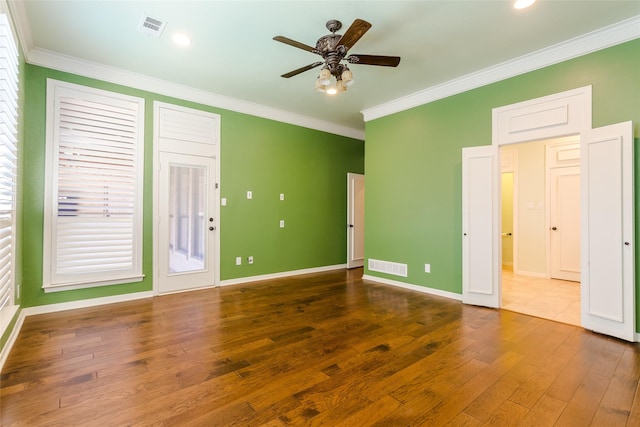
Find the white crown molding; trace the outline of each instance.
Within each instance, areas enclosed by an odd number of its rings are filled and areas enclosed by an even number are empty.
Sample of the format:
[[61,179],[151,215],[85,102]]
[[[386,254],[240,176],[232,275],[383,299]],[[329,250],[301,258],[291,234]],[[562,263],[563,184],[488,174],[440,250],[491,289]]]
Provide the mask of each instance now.
[[467,91],[564,61],[632,40],[640,37],[640,15],[615,24],[526,55],[432,87],[362,111],[365,122],[406,110]]
[[31,28],[27,16],[25,5],[26,1],[11,0],[6,1],[11,15],[13,19],[13,22],[19,43],[27,61],[28,61],[28,53],[33,46],[33,40],[31,34]]
[[364,130],[348,127],[306,116],[204,91],[127,71],[41,49],[34,47],[31,30],[24,1],[20,0],[8,0],[8,6],[16,28],[16,32],[27,63],[109,82],[201,104],[246,114],[356,139],[363,140],[365,135]]
[[362,140],[364,140],[364,131],[301,115],[201,90],[181,85],[93,62],[87,61],[38,48],[29,49],[27,62],[31,64],[71,73],[129,87],[206,105],[213,107],[251,115],[303,127]]

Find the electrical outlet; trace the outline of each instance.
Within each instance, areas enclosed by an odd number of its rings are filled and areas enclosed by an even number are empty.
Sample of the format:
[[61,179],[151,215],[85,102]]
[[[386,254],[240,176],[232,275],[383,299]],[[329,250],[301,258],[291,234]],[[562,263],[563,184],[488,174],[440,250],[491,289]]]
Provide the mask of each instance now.
[[250,256],[247,258],[248,264],[253,264],[254,261],[253,256]]
[[247,191],[247,199],[252,199],[252,191]]
[[284,193],[281,193],[280,196],[280,200],[283,201],[285,200],[285,196]]
[[242,257],[236,257],[236,265],[241,265],[242,263]]
[[280,220],[280,228],[284,228],[285,224],[284,220]]
[[430,264],[425,264],[425,273],[430,273]]

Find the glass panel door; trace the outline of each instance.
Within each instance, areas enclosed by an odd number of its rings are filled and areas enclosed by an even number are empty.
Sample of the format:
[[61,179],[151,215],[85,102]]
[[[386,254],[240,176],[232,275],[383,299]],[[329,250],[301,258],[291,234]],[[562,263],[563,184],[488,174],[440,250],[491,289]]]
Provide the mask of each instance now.
[[214,285],[214,235],[216,231],[216,221],[213,216],[215,195],[214,174],[214,158],[160,152],[159,201],[160,218],[159,229],[159,246],[160,264],[159,293],[165,293],[210,286]]

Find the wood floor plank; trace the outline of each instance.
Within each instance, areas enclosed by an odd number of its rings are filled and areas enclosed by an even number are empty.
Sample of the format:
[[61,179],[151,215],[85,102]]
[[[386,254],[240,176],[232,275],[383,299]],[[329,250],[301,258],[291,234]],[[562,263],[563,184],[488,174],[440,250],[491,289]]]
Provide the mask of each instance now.
[[616,340],[575,327],[511,312],[465,305],[461,302],[362,280],[362,269],[326,272],[190,292],[102,306],[27,317],[0,375],[0,425],[5,426],[199,426],[295,426],[299,425],[366,426],[590,425],[623,426],[640,424],[640,345]]

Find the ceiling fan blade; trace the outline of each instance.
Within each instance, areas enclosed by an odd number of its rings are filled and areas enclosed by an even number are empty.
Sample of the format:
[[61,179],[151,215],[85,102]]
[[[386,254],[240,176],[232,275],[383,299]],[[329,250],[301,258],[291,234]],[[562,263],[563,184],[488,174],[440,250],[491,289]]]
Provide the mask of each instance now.
[[365,55],[353,54],[346,58],[349,63],[354,64],[374,65],[383,66],[396,67],[399,65],[401,58],[396,56]]
[[316,53],[316,49],[312,47],[296,41],[283,36],[276,36],[272,39],[295,47],[296,47],[309,52]]
[[281,77],[288,78],[292,77],[303,72],[310,70],[323,64],[323,62],[316,62],[308,65],[292,71],[288,73],[281,75]]
[[336,45],[337,46],[343,45],[348,51],[369,29],[373,26],[368,22],[361,19],[356,19],[349,28],[340,39]]

